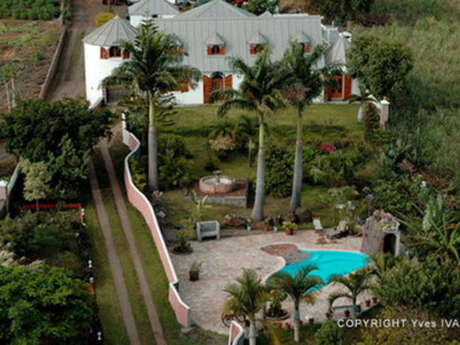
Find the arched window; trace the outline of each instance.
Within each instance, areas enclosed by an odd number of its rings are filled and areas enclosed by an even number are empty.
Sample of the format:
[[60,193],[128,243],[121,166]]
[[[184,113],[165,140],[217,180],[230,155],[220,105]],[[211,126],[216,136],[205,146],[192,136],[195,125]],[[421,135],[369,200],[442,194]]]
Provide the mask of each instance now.
[[211,76],[211,92],[225,88],[224,87],[224,75],[220,72],[214,72]]
[[116,46],[113,46],[109,48],[109,57],[121,57],[121,50],[120,48]]

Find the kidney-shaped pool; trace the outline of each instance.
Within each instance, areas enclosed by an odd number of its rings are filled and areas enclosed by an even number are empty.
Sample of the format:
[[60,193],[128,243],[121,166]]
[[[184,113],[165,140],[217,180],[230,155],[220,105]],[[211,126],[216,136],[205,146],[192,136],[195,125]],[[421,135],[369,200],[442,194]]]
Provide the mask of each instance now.
[[330,276],[334,274],[345,275],[350,273],[369,264],[368,255],[356,252],[323,250],[309,250],[301,249],[300,251],[306,252],[310,254],[308,258],[302,261],[284,266],[279,272],[287,273],[293,276],[302,268],[309,265],[315,265],[318,269],[311,272],[310,275],[315,275],[321,278],[326,285]]

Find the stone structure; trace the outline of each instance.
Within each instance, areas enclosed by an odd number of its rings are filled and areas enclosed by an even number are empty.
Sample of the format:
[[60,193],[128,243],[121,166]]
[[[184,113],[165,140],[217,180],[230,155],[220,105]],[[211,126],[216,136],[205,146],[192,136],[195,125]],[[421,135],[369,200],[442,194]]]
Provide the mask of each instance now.
[[384,212],[383,210],[376,210],[371,217],[367,218],[366,222],[363,227],[363,238],[361,252],[371,255],[381,253],[391,253],[394,255],[400,255],[400,232],[399,228],[400,224],[396,218],[392,214]]

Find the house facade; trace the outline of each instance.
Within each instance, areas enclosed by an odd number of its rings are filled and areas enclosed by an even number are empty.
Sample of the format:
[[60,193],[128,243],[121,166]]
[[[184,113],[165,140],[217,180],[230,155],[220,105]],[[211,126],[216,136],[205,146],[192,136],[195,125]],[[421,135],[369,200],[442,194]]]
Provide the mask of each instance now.
[[[250,65],[255,61],[259,51],[265,46],[269,47],[273,61],[281,58],[292,42],[296,41],[304,46],[305,54],[310,54],[317,45],[324,45],[328,47],[326,54],[319,60],[316,67],[320,68],[330,63],[346,64],[346,51],[349,46],[348,39],[336,29],[322,25],[320,16],[304,14],[277,14],[273,15],[268,12],[258,16],[220,0],[213,0],[205,4],[185,12],[180,12],[171,4],[165,0],[142,0],[129,7],[129,21],[121,18],[117,17],[94,31],[84,38],[86,85],[87,100],[93,105],[105,97],[106,93],[100,82],[130,56],[119,48],[120,42],[134,39],[136,35],[136,28],[144,19],[153,18],[161,31],[174,35],[180,47],[185,52],[184,63],[197,68],[202,72],[202,78],[195,89],[185,85],[181,90],[174,93],[177,104],[209,104],[209,96],[213,91],[223,88],[238,88],[242,80],[241,76],[234,74],[228,62],[228,57],[239,56]],[[334,76],[337,80],[337,86],[333,89],[325,90],[321,99],[332,100],[345,100],[353,93],[358,92],[356,83],[344,75]]]

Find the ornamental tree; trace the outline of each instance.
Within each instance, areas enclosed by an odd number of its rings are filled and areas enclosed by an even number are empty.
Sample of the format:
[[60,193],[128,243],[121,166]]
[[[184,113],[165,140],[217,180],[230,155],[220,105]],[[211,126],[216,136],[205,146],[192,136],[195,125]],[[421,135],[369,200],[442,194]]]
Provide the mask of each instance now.
[[76,345],[88,343],[89,334],[91,321],[93,317],[93,297],[84,289],[85,283],[77,279],[72,278],[70,272],[63,269],[41,265],[34,269],[17,265],[13,265],[9,267],[0,266],[0,306],[0,343],[4,344],[21,345],[61,344]]
[[402,43],[388,39],[384,39],[370,34],[363,34],[353,38],[351,49],[348,56],[348,66],[351,77],[356,78],[368,88],[370,93],[378,99],[385,97],[393,98],[399,92],[404,89],[407,76],[413,67],[413,59],[411,51],[405,46]]

